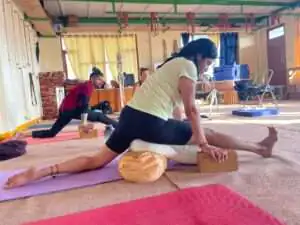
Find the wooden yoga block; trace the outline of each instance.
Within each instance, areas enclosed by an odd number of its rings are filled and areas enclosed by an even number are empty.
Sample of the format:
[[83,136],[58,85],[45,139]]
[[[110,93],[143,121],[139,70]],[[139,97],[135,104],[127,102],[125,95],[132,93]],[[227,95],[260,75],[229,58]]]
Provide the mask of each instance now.
[[84,125],[79,125],[78,128],[79,132],[79,136],[81,139],[85,139],[96,138],[98,137],[98,130],[94,128],[93,124],[89,124],[89,125],[91,129],[88,133],[87,133],[82,130],[82,126]]
[[229,105],[234,104],[238,104],[239,100],[238,101],[238,96],[236,92],[237,91],[224,91],[223,93],[222,91],[223,99],[223,104]]
[[211,156],[206,153],[201,153],[203,152],[198,153],[198,168],[201,173],[208,173],[225,172],[229,172],[236,171],[238,168],[237,154],[236,151],[231,150],[229,151],[228,152],[228,159],[225,161],[221,163],[219,163],[212,158]]

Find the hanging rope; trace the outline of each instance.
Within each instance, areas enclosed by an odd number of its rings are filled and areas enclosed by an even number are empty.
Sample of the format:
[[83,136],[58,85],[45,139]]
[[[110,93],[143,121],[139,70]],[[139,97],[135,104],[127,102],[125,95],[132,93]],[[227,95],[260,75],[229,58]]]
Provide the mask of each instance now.
[[29,46],[28,44],[29,50],[29,60],[31,67],[31,71],[33,72],[35,71],[34,67],[34,63],[33,50],[33,44],[31,34],[30,29],[28,29],[28,26],[31,26],[29,25],[27,25],[27,29],[26,29],[28,32],[28,38]]
[[13,47],[14,45],[13,53],[14,51],[14,65],[13,67],[17,66],[15,67],[18,69],[20,69],[20,66],[18,62],[18,41],[17,39],[18,35],[16,31],[16,24],[13,24],[14,21],[15,23],[14,16],[13,6],[11,4],[10,11],[10,16],[12,20],[11,19],[12,23],[12,36],[11,38],[14,44]]
[[271,15],[269,18],[269,25],[272,26],[280,24],[281,20],[280,21],[280,16],[278,15]]
[[21,38],[21,44],[22,60],[22,67],[25,68],[26,66],[27,61],[26,56],[27,51],[26,50],[26,45],[24,29],[24,21],[22,17],[18,14],[19,25]]
[[30,88],[31,98],[32,105],[34,106],[38,104],[37,101],[36,93],[35,91],[35,87],[33,79],[33,73],[29,73]]
[[4,18],[5,22],[4,20],[5,39],[6,39],[5,41],[7,45],[7,51],[6,51],[8,56],[8,60],[10,64],[12,60],[12,58],[10,52],[11,51],[10,47],[10,43],[8,35],[9,31],[8,33],[8,27],[9,27],[7,23],[8,23],[6,18],[8,17],[7,14],[8,12],[5,5],[7,5],[10,3],[8,2],[5,4],[3,0],[3,13],[5,16]]
[[254,29],[255,25],[255,18],[253,13],[248,14],[246,15],[245,28],[246,32],[250,32]]
[[122,31],[128,27],[128,13],[124,12],[119,12],[118,14],[118,18],[119,30],[121,34],[122,32]]
[[33,43],[31,39],[32,38],[31,35],[32,35],[29,29],[29,43],[30,55],[31,69],[32,73],[29,73],[30,85],[31,93],[32,105],[37,105],[37,99],[36,95],[34,82],[33,79],[33,75],[35,71],[34,65],[33,48]]
[[187,25],[188,33],[193,34],[195,33],[195,13],[189,12],[187,14],[186,12]]
[[117,55],[117,68],[119,76],[119,86],[120,86],[119,90],[120,98],[120,102],[121,108],[123,108],[125,103],[124,90],[124,77],[122,73],[122,56],[120,52],[120,50]]
[[159,25],[159,21],[158,14],[154,12],[151,12],[150,15],[150,29],[152,33],[153,31],[154,35],[157,35],[159,31],[158,32]]
[[230,28],[229,19],[228,14],[224,13],[223,13],[219,15],[219,24],[218,22],[217,27],[221,30],[226,30]]
[[30,66],[29,57],[30,59],[29,54],[28,43],[28,39],[27,36],[28,36],[26,27],[26,23],[23,19],[23,27],[24,41],[26,56],[25,54],[26,61],[26,65],[29,66]]

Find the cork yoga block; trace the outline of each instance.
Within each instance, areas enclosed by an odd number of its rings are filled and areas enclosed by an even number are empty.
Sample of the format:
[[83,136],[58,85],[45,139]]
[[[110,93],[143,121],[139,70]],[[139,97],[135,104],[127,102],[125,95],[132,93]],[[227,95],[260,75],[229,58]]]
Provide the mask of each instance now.
[[238,96],[236,92],[237,91],[224,91],[226,92],[222,92],[223,98],[223,104],[229,105],[234,104],[238,104],[239,100],[238,101]]
[[96,138],[98,137],[98,130],[94,128],[94,125],[92,124],[87,125],[89,126],[90,130],[87,132],[83,131],[82,126],[83,125],[79,125],[78,128],[79,132],[79,136],[81,139],[85,139]]
[[198,155],[198,168],[201,173],[209,173],[226,172],[230,172],[238,170],[238,160],[237,162],[238,157],[236,151],[230,150],[228,153],[228,159],[225,161],[220,163],[214,160],[211,156],[206,153],[199,152]]
[[89,123],[85,125],[81,124],[78,126],[79,131],[80,130],[85,126],[86,126],[90,129],[94,129],[94,124],[90,123]]

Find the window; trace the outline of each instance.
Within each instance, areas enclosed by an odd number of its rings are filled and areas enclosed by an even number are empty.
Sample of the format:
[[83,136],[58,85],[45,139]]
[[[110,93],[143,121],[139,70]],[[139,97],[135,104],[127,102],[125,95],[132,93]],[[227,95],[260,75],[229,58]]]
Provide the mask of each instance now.
[[268,37],[270,41],[271,40],[282,36],[285,34],[284,27],[285,26],[282,26],[275,28],[271,30],[270,29],[268,33],[269,33]]
[[[109,83],[113,80],[117,80],[119,72],[117,58],[119,51],[122,55],[122,72],[131,73],[137,75],[137,64],[136,37],[133,35],[122,36],[114,35],[105,35],[89,36],[82,36],[66,37],[62,39],[62,50],[64,54],[64,58],[65,70],[69,79],[87,79],[92,71],[93,66],[97,66],[100,70],[104,72],[106,78],[106,82]],[[97,49],[89,47],[92,45],[97,46]]]

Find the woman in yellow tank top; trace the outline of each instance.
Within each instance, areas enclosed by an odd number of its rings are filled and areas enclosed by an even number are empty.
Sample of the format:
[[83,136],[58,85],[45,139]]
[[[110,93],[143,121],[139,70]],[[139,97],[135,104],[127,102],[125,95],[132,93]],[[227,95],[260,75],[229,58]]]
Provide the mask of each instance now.
[[[181,145],[192,144],[197,146],[200,151],[206,152],[212,156],[215,160],[220,161],[226,160],[227,156],[227,152],[222,149],[236,149],[251,152],[266,157],[271,157],[273,147],[277,140],[277,131],[273,128],[269,128],[269,135],[261,141],[256,143],[251,143],[208,129],[202,128],[199,111],[195,104],[195,87],[198,79],[198,75],[204,72],[213,62],[217,57],[217,49],[214,43],[208,39],[198,39],[185,46],[181,51],[164,62],[154,73],[149,76],[143,84],[136,92],[133,98],[124,108],[121,113],[118,125],[104,145],[100,147],[100,151],[93,156],[82,156],[51,166],[42,169],[32,168],[22,173],[16,175],[8,179],[6,187],[11,188],[23,185],[29,182],[40,179],[43,177],[61,173],[77,173],[83,171],[96,169],[104,166],[111,161],[117,156],[127,150],[133,140],[140,139],[145,141],[159,144],[176,145]],[[171,119],[173,111],[180,104],[184,104],[184,110],[189,122],[182,121]]]

